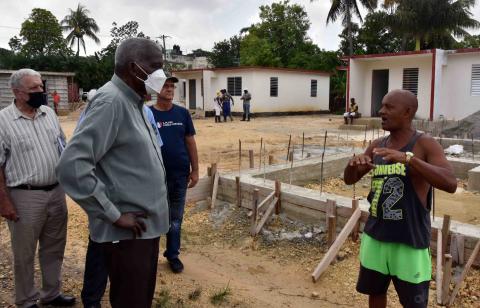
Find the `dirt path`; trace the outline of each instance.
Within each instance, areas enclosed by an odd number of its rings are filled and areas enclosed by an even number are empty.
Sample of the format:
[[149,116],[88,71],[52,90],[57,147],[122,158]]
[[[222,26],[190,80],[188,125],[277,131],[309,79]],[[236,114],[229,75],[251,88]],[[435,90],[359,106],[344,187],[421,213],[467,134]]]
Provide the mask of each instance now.
[[[249,224],[245,210],[235,208],[223,215],[213,217],[210,212],[199,205],[189,205],[186,211],[182,237],[182,258],[186,267],[185,272],[179,275],[171,274],[164,259],[160,258],[156,293],[154,307],[212,307],[212,297],[216,294],[217,305],[231,307],[367,307],[367,298],[354,290],[358,271],[358,245],[348,242],[342,248],[340,260],[330,267],[316,284],[312,283],[310,275],[326,250],[322,233],[312,240],[300,239],[291,239],[272,241],[264,234],[253,240],[248,234]],[[197,142],[201,165],[201,174],[205,174],[207,166],[212,162],[218,162],[220,170],[236,170],[238,166],[238,139],[242,140],[244,167],[248,165],[246,152],[252,148],[258,153],[261,138],[267,142],[267,151],[281,160],[285,156],[289,135],[293,135],[293,141],[298,149],[303,131],[307,145],[318,146],[322,145],[325,128],[329,130],[328,144],[341,144],[345,146],[346,132],[341,132],[340,139],[333,133],[342,120],[338,117],[320,116],[259,118],[249,122],[240,122],[237,117],[234,122],[215,124],[212,119],[195,120]],[[68,199],[69,215],[68,237],[63,272],[63,291],[80,297],[85,251],[88,237],[86,215],[75,203]],[[3,220],[0,224],[0,307],[13,307],[13,288],[12,259],[7,225]],[[480,271],[474,271],[467,278],[466,289],[461,292],[458,307],[475,307],[480,294]],[[277,217],[267,225],[270,232],[293,229],[291,223],[282,221]],[[71,136],[76,122],[75,118],[63,117],[60,122],[67,136]],[[480,217],[473,204],[463,208],[465,218]],[[390,307],[399,307],[398,299],[390,287],[389,294]],[[432,283],[430,301],[433,308],[434,287]],[[101,305],[109,307],[107,294]],[[363,140],[363,133],[359,132],[355,135],[358,140]],[[437,199],[444,199],[443,195],[437,195]],[[39,285],[39,279],[37,270],[36,280]],[[459,201],[454,196],[451,201]],[[315,227],[305,225],[306,229]],[[353,134],[349,132],[349,141]]]

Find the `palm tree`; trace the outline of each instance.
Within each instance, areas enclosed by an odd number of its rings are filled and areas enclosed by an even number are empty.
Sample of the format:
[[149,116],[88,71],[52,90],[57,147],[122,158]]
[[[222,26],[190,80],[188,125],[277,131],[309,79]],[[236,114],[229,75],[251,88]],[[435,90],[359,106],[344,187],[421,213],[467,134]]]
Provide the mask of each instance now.
[[99,44],[100,42],[99,38],[94,34],[99,31],[99,27],[94,19],[88,16],[89,12],[85,7],[78,3],[77,9],[75,11],[69,8],[70,14],[66,16],[61,22],[62,27],[63,31],[71,31],[68,35],[66,39],[70,44],[71,49],[77,43],[77,51],[76,55],[79,56],[80,48],[80,44],[83,48],[86,55],[86,49],[85,45],[84,36],[91,38],[95,43]]
[[352,21],[353,14],[359,18],[360,22],[364,22],[363,21],[359,8],[357,1],[359,2],[371,12],[377,5],[377,0],[331,0],[332,4],[328,13],[326,23],[335,22],[337,18],[342,17],[342,22],[343,26],[347,28],[347,32],[349,44],[349,55],[353,55]]
[[443,44],[452,45],[455,41],[454,37],[464,37],[470,35],[465,29],[476,29],[480,27],[480,23],[474,19],[470,9],[475,6],[475,0],[424,0],[420,1],[416,0],[399,0],[395,1],[387,0],[383,3],[387,7],[396,6],[396,10],[391,16],[390,22],[393,28],[397,29],[401,33],[415,38],[415,50],[421,50],[422,44],[432,48],[439,47],[438,44],[443,42]]

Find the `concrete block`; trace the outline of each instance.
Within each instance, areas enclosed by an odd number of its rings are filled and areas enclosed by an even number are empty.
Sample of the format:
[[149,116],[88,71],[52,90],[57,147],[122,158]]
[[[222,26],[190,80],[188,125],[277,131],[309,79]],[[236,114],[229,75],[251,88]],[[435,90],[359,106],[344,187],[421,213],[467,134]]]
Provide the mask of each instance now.
[[469,191],[480,191],[480,166],[477,167],[468,171],[468,186],[467,186]]

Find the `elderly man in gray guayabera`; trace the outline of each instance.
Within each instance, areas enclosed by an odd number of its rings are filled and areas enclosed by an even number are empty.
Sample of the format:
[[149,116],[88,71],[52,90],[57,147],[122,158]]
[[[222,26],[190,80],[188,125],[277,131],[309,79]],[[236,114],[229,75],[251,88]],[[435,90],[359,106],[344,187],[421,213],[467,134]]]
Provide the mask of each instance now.
[[144,308],[151,307],[155,289],[160,235],[169,232],[169,214],[165,174],[161,152],[155,133],[143,110],[144,96],[163,87],[166,77],[162,69],[163,65],[161,48],[149,39],[131,38],[122,42],[116,50],[115,59],[115,72],[111,80],[97,91],[94,99],[89,104],[84,117],[62,155],[57,170],[59,181],[67,193],[84,209],[88,216],[90,237],[102,250],[110,282],[110,302],[113,307]]
[[[64,192],[58,184],[55,172],[55,167],[65,144],[65,139],[55,112],[45,105],[46,98],[40,73],[30,69],[21,69],[11,74],[10,83],[15,99],[12,104],[0,111],[0,213],[7,221],[10,232],[14,263],[15,293],[15,304],[19,307],[36,307],[39,299],[43,305],[60,306],[73,306],[76,298],[61,294],[61,272],[67,235],[67,209]],[[34,286],[34,260],[38,243],[39,247],[38,252],[42,277],[42,288],[39,292]]]

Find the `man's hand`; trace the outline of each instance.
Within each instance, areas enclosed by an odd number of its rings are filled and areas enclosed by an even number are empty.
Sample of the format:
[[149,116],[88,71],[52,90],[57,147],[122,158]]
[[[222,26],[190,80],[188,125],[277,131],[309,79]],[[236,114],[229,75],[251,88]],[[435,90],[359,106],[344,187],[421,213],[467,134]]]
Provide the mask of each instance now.
[[129,229],[131,230],[135,239],[137,236],[141,236],[141,233],[146,231],[146,227],[145,223],[141,220],[138,218],[147,218],[146,214],[142,212],[128,212],[130,213],[126,213],[122,214],[118,220],[114,222],[114,225],[120,228]]
[[0,205],[0,215],[8,220],[10,220],[14,222],[16,222],[19,220],[19,216],[18,218],[17,213],[13,205],[10,200],[7,199],[5,202]]
[[372,162],[371,158],[367,155],[363,154],[359,154],[361,155],[356,155],[351,158],[347,166],[354,167],[360,166],[368,168],[368,170],[370,170],[374,168],[375,166]]
[[198,170],[192,170],[188,178],[188,183],[189,181],[188,188],[192,188],[197,184],[199,179],[199,175]]
[[406,162],[406,153],[404,152],[386,148],[375,148],[374,150],[373,148],[373,153],[374,157],[376,155],[380,156],[384,160],[388,162],[405,164]]

